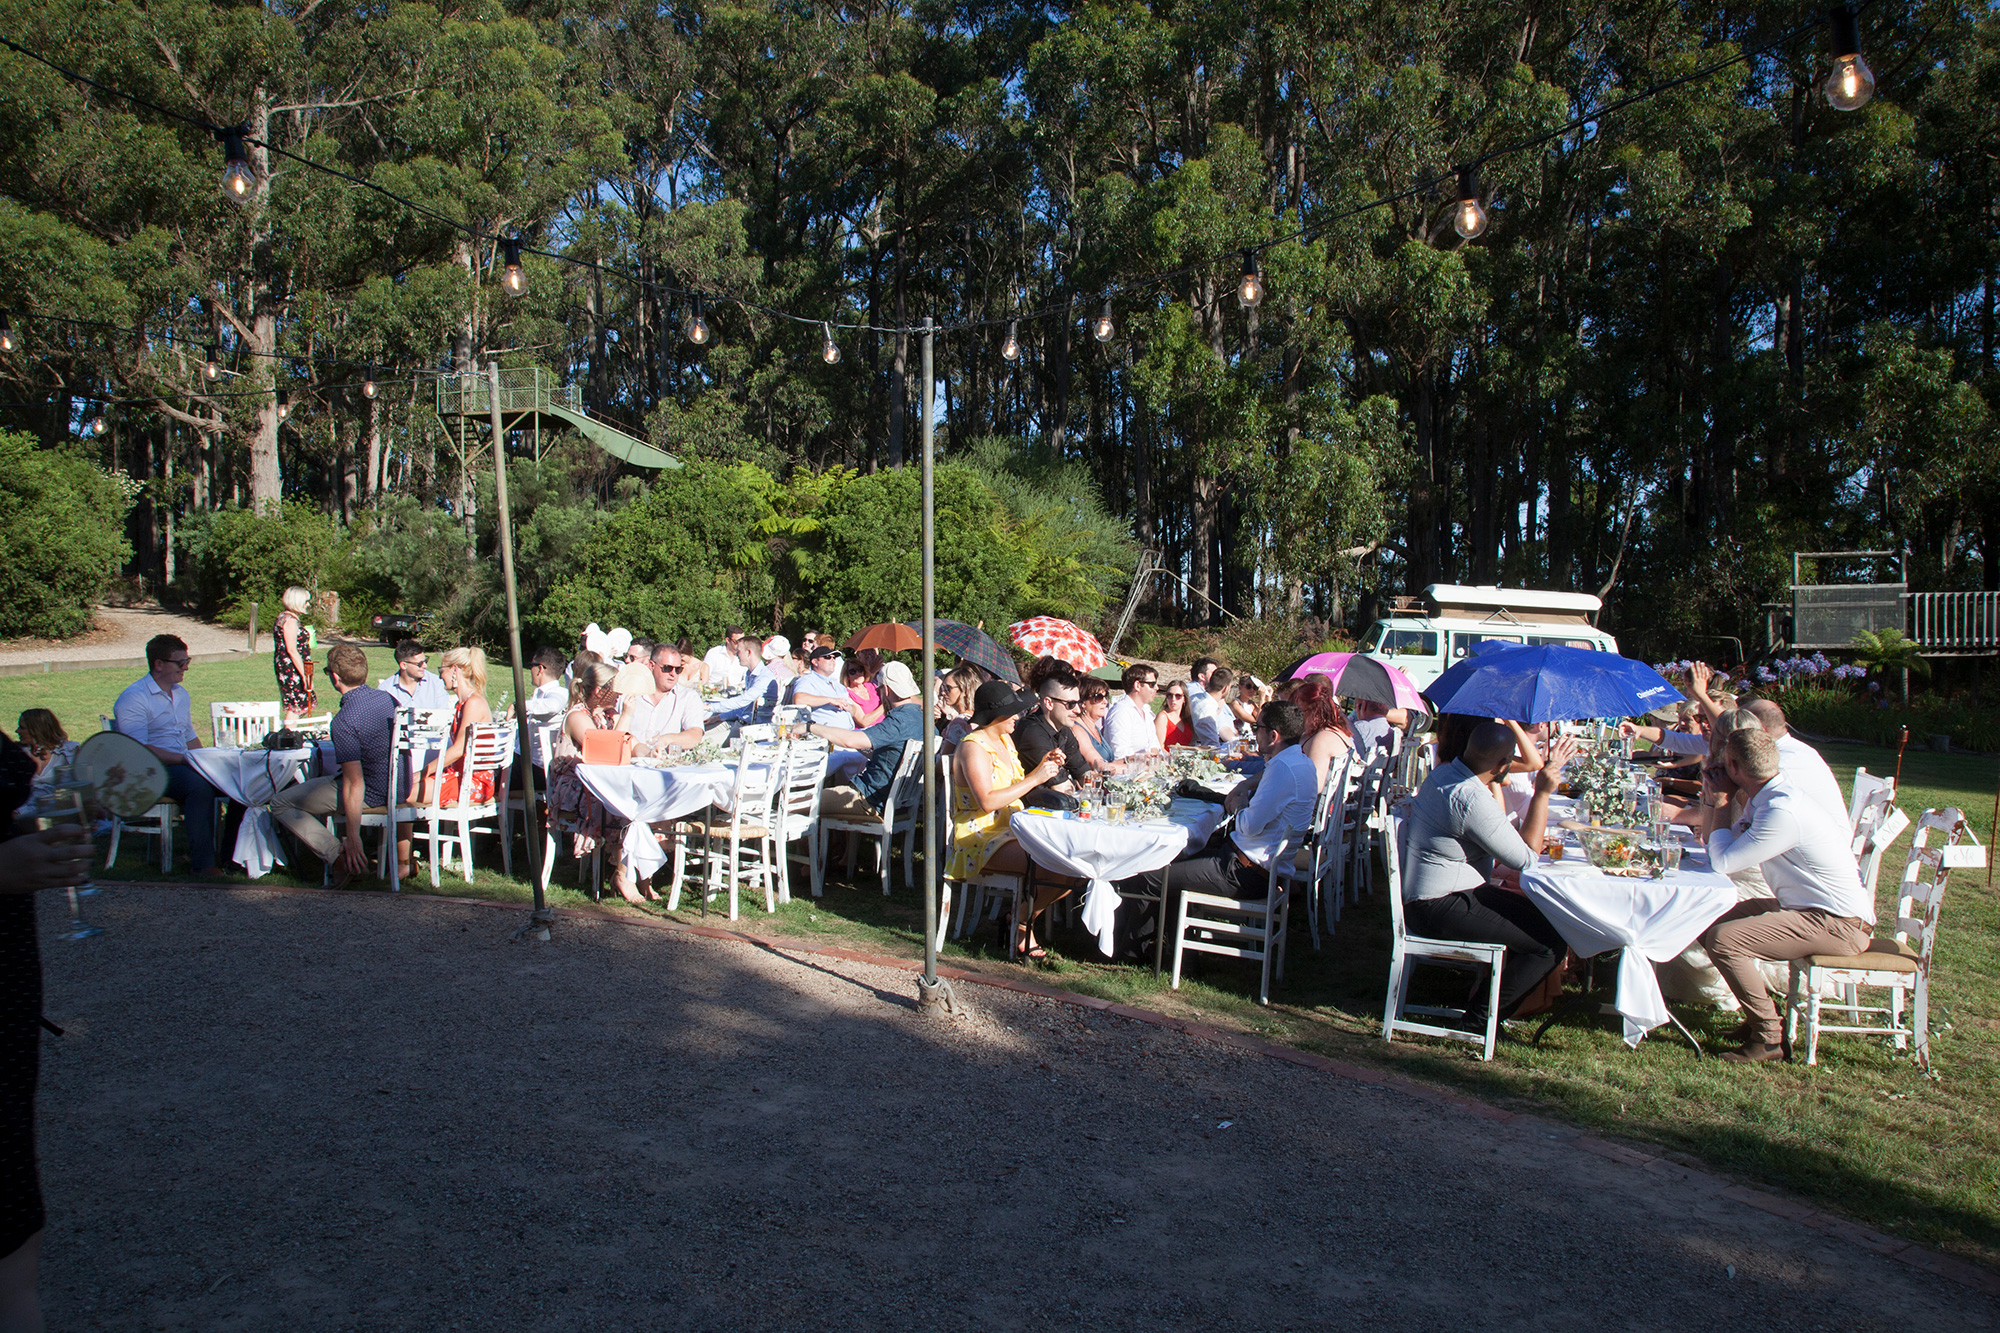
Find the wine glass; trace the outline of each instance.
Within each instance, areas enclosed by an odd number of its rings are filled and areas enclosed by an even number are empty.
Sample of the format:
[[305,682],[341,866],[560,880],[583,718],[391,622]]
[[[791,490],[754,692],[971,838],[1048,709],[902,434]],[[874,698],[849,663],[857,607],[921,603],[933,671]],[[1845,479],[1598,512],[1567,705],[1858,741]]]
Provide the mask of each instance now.
[[[71,887],[67,891],[72,917],[69,930],[60,937],[66,940],[79,941],[105,933],[105,928],[88,924],[81,918],[80,898],[98,892],[89,876],[88,867],[90,859],[94,859],[94,843],[92,857],[86,859],[85,883]],[[91,784],[71,780],[65,771],[63,779],[56,784],[57,788],[70,792],[76,819],[88,843],[91,838],[92,829],[84,797]]]

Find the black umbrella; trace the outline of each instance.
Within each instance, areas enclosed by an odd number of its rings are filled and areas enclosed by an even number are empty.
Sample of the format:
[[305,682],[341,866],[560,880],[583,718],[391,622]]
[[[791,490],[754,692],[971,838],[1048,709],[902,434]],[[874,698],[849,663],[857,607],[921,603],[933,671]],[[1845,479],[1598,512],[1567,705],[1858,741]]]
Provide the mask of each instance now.
[[[994,640],[978,628],[958,621],[941,619],[934,622],[937,647],[975,665],[979,666],[1012,683],[1020,685],[1020,677],[1012,656]],[[921,624],[912,622],[913,627],[921,631]]]

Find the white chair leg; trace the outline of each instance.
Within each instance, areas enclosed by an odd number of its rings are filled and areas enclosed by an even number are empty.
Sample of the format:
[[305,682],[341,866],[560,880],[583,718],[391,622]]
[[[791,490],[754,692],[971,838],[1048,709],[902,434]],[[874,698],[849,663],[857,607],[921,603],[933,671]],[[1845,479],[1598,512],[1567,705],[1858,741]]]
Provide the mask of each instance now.
[[1184,894],[1178,905],[1173,957],[1171,988],[1177,990],[1180,984],[1183,954],[1182,946],[1185,935],[1187,919],[1187,902]]
[[880,869],[884,896],[890,896],[893,861],[893,834],[885,828],[878,841],[878,865]]
[[463,818],[458,822],[459,832],[459,844],[463,877],[469,885],[474,880],[473,856],[473,837],[469,820]]
[[823,896],[823,890],[826,840],[828,835],[823,827],[814,830],[809,837],[810,856],[809,862],[812,897],[818,898]]
[[1498,1000],[1500,992],[1503,969],[1502,965],[1497,964],[1490,969],[1489,996],[1482,1060],[1489,1062],[1493,1059],[1497,1041],[1498,1026],[1500,1021]]
[[1808,998],[1808,1010],[1806,1034],[1806,1043],[1807,1049],[1806,1062],[1808,1066],[1816,1064],[1817,1044],[1821,1019],[1822,998],[1819,986],[1812,986]]
[[1382,1036],[1385,1041],[1394,1041],[1394,1023],[1401,1015],[1406,959],[1398,949],[1392,956],[1385,1006]]
[[1919,973],[1916,981],[1912,1003],[1912,1015],[1913,1055],[1920,1068],[1928,1071],[1930,1067],[1928,1039],[1928,981],[1924,973]]

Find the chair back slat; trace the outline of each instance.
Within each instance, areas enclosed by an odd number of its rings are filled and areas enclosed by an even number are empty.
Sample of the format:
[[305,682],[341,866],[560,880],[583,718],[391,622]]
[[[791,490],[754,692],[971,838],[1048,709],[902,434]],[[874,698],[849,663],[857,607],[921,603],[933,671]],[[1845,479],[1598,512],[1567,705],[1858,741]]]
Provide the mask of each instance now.
[[254,748],[261,745],[265,735],[282,725],[282,707],[274,702],[247,701],[243,702],[213,702],[210,706],[213,743],[220,747]]
[[918,739],[905,742],[903,755],[899,762],[884,804],[885,816],[891,819],[899,819],[913,810],[921,800],[923,785],[918,771],[922,765],[923,742]]

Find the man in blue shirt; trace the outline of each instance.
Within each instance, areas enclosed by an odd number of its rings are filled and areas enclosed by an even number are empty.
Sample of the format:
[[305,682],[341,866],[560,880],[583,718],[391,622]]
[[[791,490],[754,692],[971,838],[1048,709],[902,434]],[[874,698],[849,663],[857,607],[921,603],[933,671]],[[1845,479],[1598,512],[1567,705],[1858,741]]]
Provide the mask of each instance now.
[[[366,870],[368,862],[360,837],[362,814],[385,807],[391,759],[391,735],[398,702],[390,692],[365,686],[368,665],[365,652],[357,646],[342,643],[328,653],[328,673],[342,701],[329,727],[339,775],[322,777],[284,789],[271,800],[272,815],[335,871],[331,886],[344,888],[354,875]],[[409,865],[409,823],[397,824],[399,865]],[[344,837],[337,839],[323,821],[338,811],[346,822]]]
[[816,722],[808,724],[808,733],[825,738],[834,746],[868,752],[869,762],[851,784],[828,784],[822,795],[822,814],[844,819],[863,819],[880,816],[907,742],[921,738],[923,721],[921,693],[908,666],[892,660],[881,669],[880,680],[887,707],[882,721],[862,732]]
[[216,864],[217,839],[214,810],[218,792],[188,759],[187,751],[198,744],[198,734],[191,721],[191,699],[182,683],[191,661],[186,643],[174,635],[158,635],[146,642],[145,652],[149,673],[121,692],[114,705],[113,728],[147,746],[167,767],[167,797],[181,803],[188,836],[191,865],[197,876],[212,877],[225,873]]
[[739,636],[731,651],[746,676],[743,688],[737,693],[711,704],[709,715],[711,721],[755,722],[761,714],[768,719],[770,710],[777,703],[784,679],[780,673],[783,655],[789,651],[789,643],[779,635],[773,641],[777,648],[775,665],[773,652],[754,636]]
[[394,697],[397,706],[426,710],[448,710],[454,707],[456,700],[444,685],[440,676],[426,673],[427,655],[423,646],[411,638],[398,643],[394,650],[398,671],[380,682],[378,688]]

